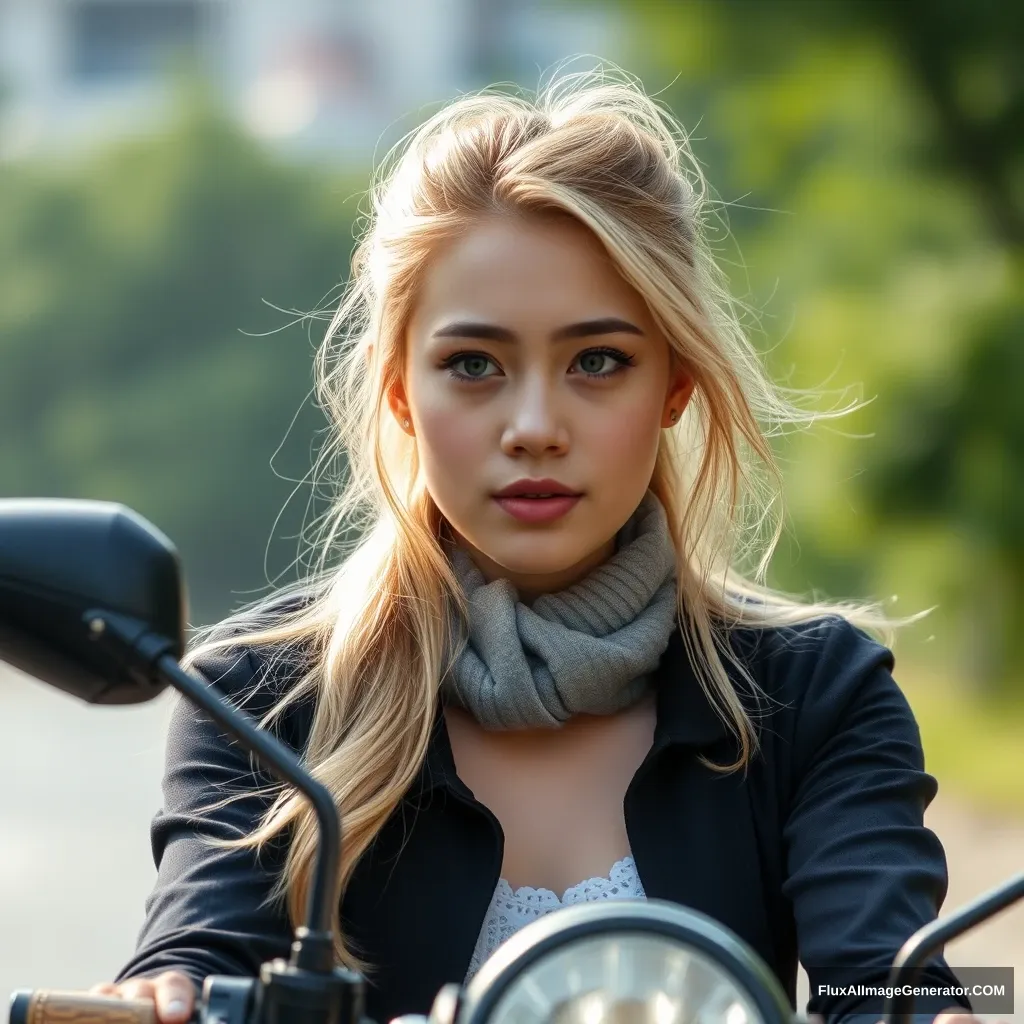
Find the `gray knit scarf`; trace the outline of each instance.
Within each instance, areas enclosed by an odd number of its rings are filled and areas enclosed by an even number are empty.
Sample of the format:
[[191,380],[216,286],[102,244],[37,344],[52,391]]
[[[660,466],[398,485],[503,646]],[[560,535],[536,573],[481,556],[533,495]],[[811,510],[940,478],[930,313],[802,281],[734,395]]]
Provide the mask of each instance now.
[[560,592],[541,595],[529,606],[519,601],[515,586],[503,578],[487,583],[464,549],[449,542],[447,552],[470,605],[468,641],[441,686],[446,701],[470,712],[481,725],[490,730],[542,727],[556,728],[575,714],[609,715],[625,709],[644,695],[677,622],[675,556],[662,504],[650,490],[617,535],[615,553],[581,581]]

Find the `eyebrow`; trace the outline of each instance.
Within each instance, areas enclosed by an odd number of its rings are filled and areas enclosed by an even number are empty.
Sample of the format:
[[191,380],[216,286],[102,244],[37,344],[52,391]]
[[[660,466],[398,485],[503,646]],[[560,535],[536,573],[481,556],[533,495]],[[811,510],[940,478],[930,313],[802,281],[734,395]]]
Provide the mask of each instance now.
[[[644,332],[634,324],[616,317],[606,317],[572,324],[560,328],[551,334],[551,342],[555,342],[618,333],[626,333],[642,336]],[[433,333],[433,338],[459,338],[486,339],[500,342],[515,343],[519,340],[517,335],[508,328],[480,322],[464,321],[455,321],[442,327]]]

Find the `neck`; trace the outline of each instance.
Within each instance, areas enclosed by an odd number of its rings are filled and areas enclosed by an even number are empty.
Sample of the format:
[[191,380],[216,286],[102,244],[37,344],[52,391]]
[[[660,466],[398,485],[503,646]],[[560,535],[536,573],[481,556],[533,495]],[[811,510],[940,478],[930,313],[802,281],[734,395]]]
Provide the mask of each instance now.
[[451,552],[452,566],[468,601],[468,621],[455,621],[453,635],[464,637],[452,669],[442,684],[452,702],[471,712],[486,729],[558,728],[576,715],[611,716],[635,703],[648,689],[648,676],[658,664],[677,620],[675,554],[661,505],[650,492],[616,537],[614,554],[571,587],[539,595],[528,607],[506,577],[487,582],[465,549],[456,546]]
[[578,562],[560,571],[551,573],[522,573],[511,571],[482,552],[461,535],[453,531],[455,543],[464,550],[480,573],[485,584],[501,579],[508,581],[515,589],[520,602],[529,606],[542,595],[563,591],[589,576],[593,571],[612,557],[616,549],[615,537],[610,538],[607,542]]

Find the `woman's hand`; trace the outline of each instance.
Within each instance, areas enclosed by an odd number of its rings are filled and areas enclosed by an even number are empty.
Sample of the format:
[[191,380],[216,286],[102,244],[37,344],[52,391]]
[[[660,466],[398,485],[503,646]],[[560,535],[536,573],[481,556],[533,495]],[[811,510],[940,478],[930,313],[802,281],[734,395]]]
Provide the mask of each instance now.
[[90,994],[130,999],[151,1000],[155,1005],[156,1014],[159,1024],[182,1024],[191,1016],[195,998],[193,982],[182,971],[168,971],[156,977],[129,979],[117,985],[110,983],[100,983],[90,988]]

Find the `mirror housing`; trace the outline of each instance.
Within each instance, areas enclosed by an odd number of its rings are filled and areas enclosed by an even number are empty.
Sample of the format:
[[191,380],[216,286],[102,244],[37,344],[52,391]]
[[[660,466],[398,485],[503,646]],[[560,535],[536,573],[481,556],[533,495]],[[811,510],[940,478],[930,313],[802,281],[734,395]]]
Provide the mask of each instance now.
[[[0,659],[91,704],[126,704],[146,701],[171,685],[284,781],[307,798],[317,818],[318,838],[313,878],[306,895],[306,924],[297,928],[289,959],[278,958],[261,966],[260,997],[268,1020],[322,1013],[323,1020],[355,1024],[363,1021],[364,982],[360,974],[335,965],[332,920],[337,904],[333,886],[341,861],[341,817],[332,792],[308,772],[295,752],[233,703],[211,682],[183,671],[185,599],[178,553],[167,537],[136,513],[117,504],[59,499],[0,500]],[[15,1015],[26,1007],[23,1001],[11,1010]]]
[[0,660],[87,702],[99,704],[134,704],[157,697],[166,684],[155,675],[143,675],[135,663],[118,657],[115,647],[96,643],[88,625],[95,612],[114,617],[142,641],[163,643],[176,660],[184,656],[186,603],[179,553],[169,539],[148,521],[122,505],[107,502],[53,498],[47,499],[0,499]]

